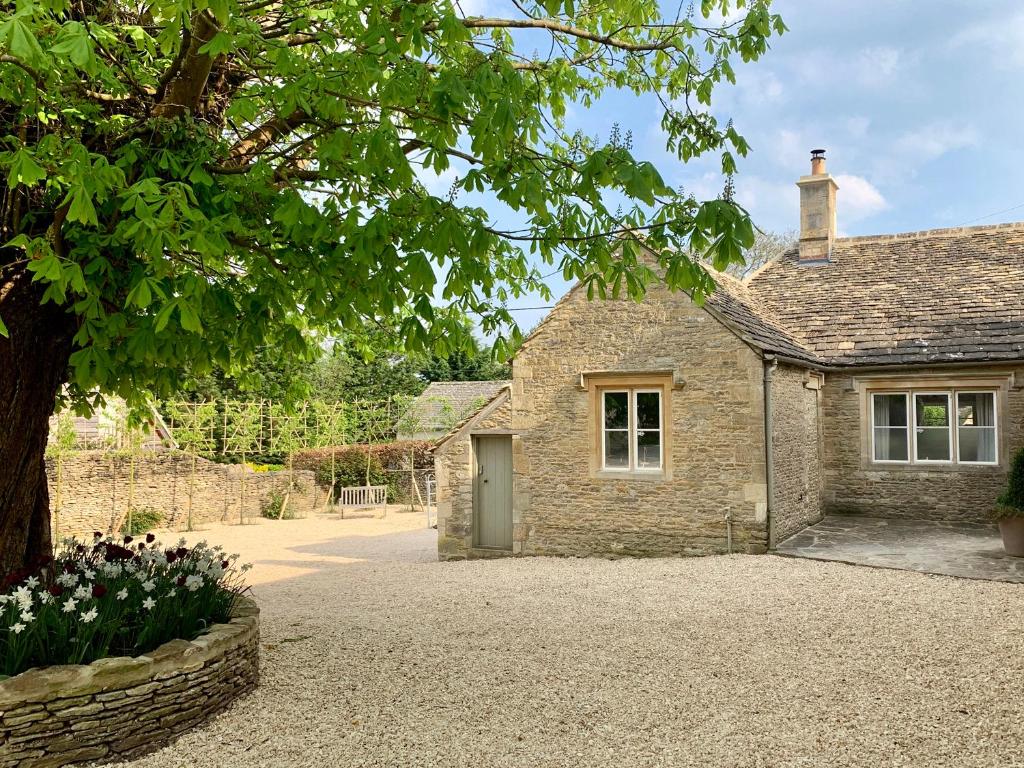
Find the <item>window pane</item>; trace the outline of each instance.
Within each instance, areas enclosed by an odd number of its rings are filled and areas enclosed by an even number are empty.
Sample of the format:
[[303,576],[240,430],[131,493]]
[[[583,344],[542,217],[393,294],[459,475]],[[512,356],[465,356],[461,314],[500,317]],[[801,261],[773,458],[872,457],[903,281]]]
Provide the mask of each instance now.
[[605,431],[605,449],[604,466],[607,468],[629,468],[629,435],[628,431],[623,430],[621,431]]
[[624,429],[628,428],[628,392],[604,392],[604,428]]
[[948,396],[944,394],[937,394],[933,395],[915,395],[916,407],[916,426],[921,427],[937,427],[949,425],[949,407]]
[[902,394],[875,394],[874,399],[874,425],[878,427],[899,426],[908,426],[907,397]]
[[979,462],[994,463],[996,459],[996,435],[994,427],[968,427],[960,428],[958,435],[959,445],[959,459],[963,462]]
[[917,459],[927,461],[946,461],[950,460],[949,430],[944,427],[937,428],[933,427],[919,427],[917,431]]
[[638,392],[636,395],[636,404],[637,430],[648,429],[659,429],[661,425],[660,422],[660,393],[656,392]]
[[875,427],[874,432],[874,460],[879,461],[905,461],[909,460],[908,435],[906,427]]
[[661,465],[661,430],[637,430],[637,469],[658,469]]
[[957,395],[958,405],[958,424],[962,426],[979,426],[990,427],[995,425],[994,393],[961,393]]

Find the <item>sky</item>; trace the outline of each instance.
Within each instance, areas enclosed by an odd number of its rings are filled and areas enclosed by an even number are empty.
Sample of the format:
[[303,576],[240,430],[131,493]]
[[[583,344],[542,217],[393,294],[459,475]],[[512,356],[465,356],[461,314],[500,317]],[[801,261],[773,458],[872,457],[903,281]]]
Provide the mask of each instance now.
[[[774,10],[781,14],[790,31],[773,41],[772,48],[758,63],[736,65],[737,84],[716,90],[711,111],[722,120],[731,117],[752,148],[735,179],[737,198],[760,228],[781,233],[799,228],[796,178],[809,172],[810,149],[826,148],[829,171],[838,182],[837,218],[840,237],[1024,220],[1024,147],[1018,139],[1024,117],[1024,2],[1009,0],[775,0]],[[702,200],[716,197],[723,188],[716,155],[686,165],[665,151],[656,102],[618,93],[588,110],[573,108],[568,123],[592,135],[607,137],[615,123],[633,135],[634,155],[653,161],[669,184],[686,188]],[[521,327],[528,330],[544,316],[545,309],[517,312]],[[471,12],[486,13],[497,0],[472,0]],[[548,304],[538,298],[523,297],[512,306],[528,307]],[[556,278],[550,284],[556,299],[570,287]],[[435,181],[439,188],[451,185],[448,178]]]

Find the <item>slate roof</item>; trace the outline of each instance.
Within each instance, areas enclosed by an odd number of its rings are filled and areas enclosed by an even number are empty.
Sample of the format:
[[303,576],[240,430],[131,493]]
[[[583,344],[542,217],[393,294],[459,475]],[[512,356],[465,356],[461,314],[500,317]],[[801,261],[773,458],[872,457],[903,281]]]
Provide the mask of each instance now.
[[1024,359],[1024,223],[938,230],[893,235],[836,239],[830,261],[800,264],[795,250],[787,253],[743,281],[715,274],[719,288],[707,302],[707,308],[757,346],[774,353],[825,366],[904,365]]
[[416,433],[437,432],[447,433],[457,423],[472,415],[484,404],[490,401],[505,387],[512,383],[505,380],[433,382],[411,402],[410,408]]

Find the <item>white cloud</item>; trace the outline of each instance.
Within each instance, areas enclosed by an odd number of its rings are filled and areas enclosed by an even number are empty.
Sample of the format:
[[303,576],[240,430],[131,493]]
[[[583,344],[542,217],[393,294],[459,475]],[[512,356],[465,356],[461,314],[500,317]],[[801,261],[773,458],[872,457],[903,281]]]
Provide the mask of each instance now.
[[954,49],[969,47],[979,48],[990,52],[993,64],[1000,69],[1014,69],[1024,67],[1024,11],[1012,16],[1002,16],[969,25],[955,35],[950,41],[950,46]]
[[956,124],[946,121],[936,121],[904,134],[897,139],[894,147],[899,165],[905,165],[908,158],[913,161],[926,162],[956,150],[975,146],[979,139],[977,130],[970,124]]
[[839,188],[837,195],[837,217],[845,222],[854,222],[871,216],[888,208],[888,204],[881,192],[866,179],[860,176],[844,174],[834,176]]
[[415,174],[419,180],[430,194],[437,197],[447,197],[454,182],[459,178],[459,174],[454,167],[450,167],[439,173],[427,168],[422,168],[414,165]]
[[905,55],[898,49],[886,46],[876,46],[862,49],[855,58],[854,73],[858,81],[862,84],[870,87],[887,85],[893,82],[905,62]]

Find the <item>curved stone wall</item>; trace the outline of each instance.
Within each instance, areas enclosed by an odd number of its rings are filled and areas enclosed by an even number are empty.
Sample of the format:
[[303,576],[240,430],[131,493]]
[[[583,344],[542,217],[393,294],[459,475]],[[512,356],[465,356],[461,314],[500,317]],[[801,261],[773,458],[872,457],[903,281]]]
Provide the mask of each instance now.
[[0,682],[0,768],[26,768],[30,766],[59,766],[88,761],[104,762],[135,757],[165,745],[182,732],[196,726],[254,688],[258,679],[259,647],[258,608],[251,599],[240,598],[230,623],[213,625],[209,631],[192,641],[173,640],[140,657],[110,657],[85,665],[37,668]]

